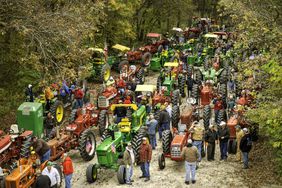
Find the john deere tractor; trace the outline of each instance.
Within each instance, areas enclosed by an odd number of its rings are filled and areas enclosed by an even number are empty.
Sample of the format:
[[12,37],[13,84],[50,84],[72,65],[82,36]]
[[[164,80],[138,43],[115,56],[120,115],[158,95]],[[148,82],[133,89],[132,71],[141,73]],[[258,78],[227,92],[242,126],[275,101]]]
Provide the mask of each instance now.
[[136,104],[113,104],[110,109],[113,111],[118,108],[125,108],[127,111],[126,117],[122,118],[120,123],[111,125],[104,133],[101,138],[101,143],[97,146],[96,150],[97,154],[98,164],[92,164],[87,167],[86,174],[87,180],[90,184],[96,181],[98,177],[98,169],[103,168],[109,168],[114,169],[118,171],[118,179],[120,183],[125,183],[125,166],[120,164],[119,161],[123,156],[127,143],[131,142],[133,147],[134,152],[136,157],[136,161],[140,160],[139,159],[139,150],[141,145],[142,139],[146,134],[142,127],[145,125],[146,117],[147,115],[145,105],[138,108]]

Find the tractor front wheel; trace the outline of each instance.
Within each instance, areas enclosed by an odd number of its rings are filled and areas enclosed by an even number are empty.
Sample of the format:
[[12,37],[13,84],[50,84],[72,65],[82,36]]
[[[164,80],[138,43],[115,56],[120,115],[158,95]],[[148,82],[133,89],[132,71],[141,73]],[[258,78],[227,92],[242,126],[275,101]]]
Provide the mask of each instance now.
[[97,180],[98,174],[98,169],[96,164],[92,164],[88,166],[86,170],[86,176],[87,182],[92,183],[93,183]]
[[57,100],[51,105],[50,110],[50,111],[52,115],[55,119],[55,121],[58,123],[56,124],[61,124],[63,122],[64,116],[64,107],[63,103],[59,100]]
[[124,60],[120,62],[118,66],[118,70],[121,71],[125,69],[128,70],[129,68],[129,62],[126,60]]
[[208,129],[210,124],[211,110],[210,106],[209,105],[205,105],[207,106],[204,106],[203,117],[204,126],[207,131]]
[[126,170],[127,170],[125,166],[126,165],[120,165],[117,173],[117,177],[118,181],[120,184],[124,184],[126,181]]
[[149,66],[151,62],[152,54],[149,52],[148,52],[144,53],[144,55],[142,57],[142,62],[143,66],[148,67]]
[[165,157],[163,153],[158,156],[158,161],[159,169],[162,170],[165,168]]
[[137,72],[136,77],[139,83],[140,84],[144,84],[145,80],[145,78],[144,69],[142,68]]
[[96,142],[95,133],[90,129],[85,129],[87,130],[83,131],[79,139],[79,149],[81,157],[86,161],[89,161],[93,159],[95,155],[96,147]]
[[99,133],[101,137],[104,132],[106,128],[107,129],[109,125],[109,117],[107,113],[107,110],[104,110],[100,111],[98,122],[99,132]]
[[170,147],[172,139],[172,135],[170,130],[165,130],[164,132],[163,130],[162,137],[162,143],[163,153],[165,154],[169,154],[170,152]]
[[186,96],[185,93],[185,81],[186,83],[185,78],[183,75],[179,80],[179,88],[181,96],[182,97],[184,98]]
[[109,64],[107,63],[103,65],[101,69],[100,77],[100,81],[105,82],[109,80],[111,73],[111,68]]

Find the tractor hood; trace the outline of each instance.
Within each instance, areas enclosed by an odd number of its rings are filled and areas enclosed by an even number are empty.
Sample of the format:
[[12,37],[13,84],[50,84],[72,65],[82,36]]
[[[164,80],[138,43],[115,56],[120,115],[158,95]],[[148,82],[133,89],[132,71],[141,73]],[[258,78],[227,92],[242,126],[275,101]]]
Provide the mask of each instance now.
[[102,142],[101,143],[97,148],[96,151],[97,151],[97,155],[99,156],[100,152],[111,152],[111,148],[117,146],[121,141],[122,137],[122,133],[120,132],[115,132],[114,135],[115,135],[115,139],[113,141],[111,136],[107,138]]

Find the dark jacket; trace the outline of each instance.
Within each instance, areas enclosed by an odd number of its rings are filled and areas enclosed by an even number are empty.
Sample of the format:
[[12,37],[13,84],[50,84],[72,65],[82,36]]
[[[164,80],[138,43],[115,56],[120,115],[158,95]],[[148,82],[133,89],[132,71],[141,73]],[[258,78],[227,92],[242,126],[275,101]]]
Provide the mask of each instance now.
[[55,126],[55,121],[53,117],[49,118],[47,117],[45,120],[44,127],[47,129],[53,129]]
[[33,142],[33,147],[35,151],[40,157],[44,155],[50,148],[47,143],[43,140],[42,139],[38,139],[34,144]]
[[170,118],[169,113],[165,110],[163,110],[160,112],[159,121],[160,126],[161,124],[170,122]]
[[127,111],[125,107],[116,107],[114,111],[114,115],[117,115],[119,117],[125,117],[126,115],[126,113]]
[[[223,129],[224,128],[219,128],[218,133],[219,140],[222,142],[228,142],[230,135],[229,129],[230,128],[226,127]],[[221,138],[224,137],[223,139]]]
[[209,143],[216,143],[214,142],[218,139],[218,135],[216,131],[214,129],[213,131],[209,129],[206,133],[205,137],[205,141]]
[[150,144],[144,144],[142,143],[139,151],[140,157],[140,162],[144,162],[142,163],[146,162],[151,161],[152,155],[152,148]]
[[251,136],[248,134],[247,134],[243,136],[240,143],[240,150],[243,152],[250,152],[250,151],[252,147],[252,143]]
[[33,188],[49,188],[51,187],[51,183],[50,178],[46,175],[41,175],[36,178],[36,182],[34,183]]

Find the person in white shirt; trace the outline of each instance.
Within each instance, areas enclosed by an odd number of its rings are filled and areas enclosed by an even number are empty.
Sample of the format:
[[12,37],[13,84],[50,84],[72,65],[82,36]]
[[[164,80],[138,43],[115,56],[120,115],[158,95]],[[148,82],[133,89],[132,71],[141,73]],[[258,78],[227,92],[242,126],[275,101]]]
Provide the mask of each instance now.
[[52,166],[53,164],[53,163],[49,161],[47,164],[47,167],[44,168],[42,172],[42,175],[46,175],[50,178],[51,182],[51,188],[55,188],[59,187],[61,181],[59,173],[57,169]]

